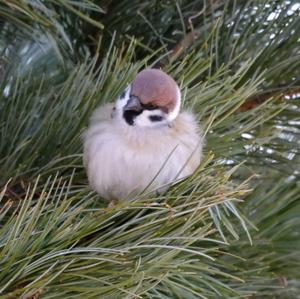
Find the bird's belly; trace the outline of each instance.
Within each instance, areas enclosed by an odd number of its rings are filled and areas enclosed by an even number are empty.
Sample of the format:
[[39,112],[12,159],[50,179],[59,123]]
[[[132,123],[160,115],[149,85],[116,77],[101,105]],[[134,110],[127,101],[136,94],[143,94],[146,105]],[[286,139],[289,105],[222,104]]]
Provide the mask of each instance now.
[[85,155],[89,156],[87,163],[87,171],[90,184],[101,196],[107,199],[124,199],[132,195],[140,193],[146,190],[151,191],[172,182],[177,176],[180,177],[191,174],[185,171],[178,175],[182,167],[192,152],[184,151],[174,145],[161,145],[157,148],[147,148],[135,147],[122,141],[122,139],[112,138],[104,134],[93,138],[87,144],[85,151]]

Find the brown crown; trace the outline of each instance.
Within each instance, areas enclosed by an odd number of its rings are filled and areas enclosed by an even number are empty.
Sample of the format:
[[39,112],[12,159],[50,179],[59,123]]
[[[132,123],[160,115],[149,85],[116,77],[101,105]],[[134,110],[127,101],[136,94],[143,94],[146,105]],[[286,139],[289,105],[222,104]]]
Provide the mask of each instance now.
[[139,98],[142,104],[151,104],[160,107],[167,112],[169,112],[173,110],[178,100],[177,83],[168,75],[162,71],[157,69],[145,69],[139,73],[135,79],[132,83],[131,94]]

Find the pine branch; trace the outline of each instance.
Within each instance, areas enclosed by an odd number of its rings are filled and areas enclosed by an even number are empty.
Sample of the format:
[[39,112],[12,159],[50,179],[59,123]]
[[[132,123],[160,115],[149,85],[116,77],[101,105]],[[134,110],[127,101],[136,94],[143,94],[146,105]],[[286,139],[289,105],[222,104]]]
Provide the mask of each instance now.
[[[94,12],[101,17],[103,12],[95,2],[53,1],[48,3],[16,1],[1,3],[0,13],[3,17],[0,41],[2,67],[1,74],[2,92],[0,96],[0,154],[2,191],[0,197],[0,298],[151,298],[237,298],[253,296],[268,298],[297,298],[299,291],[299,187],[297,182],[299,174],[299,105],[297,101],[280,100],[298,92],[300,13],[296,2],[214,1],[205,6],[205,1],[184,1],[172,3],[122,0],[101,2],[100,7],[107,7],[106,15],[99,20],[105,29],[96,32],[101,35],[101,44],[94,36]],[[205,160],[193,176],[176,184],[164,195],[143,194],[108,211],[105,204],[88,186],[81,160],[81,134],[93,109],[103,103],[114,100],[141,69],[153,65],[160,65],[175,78],[181,88],[184,107],[195,111],[207,141]],[[28,32],[35,33],[28,42]],[[95,57],[91,57],[91,48],[95,49]]]

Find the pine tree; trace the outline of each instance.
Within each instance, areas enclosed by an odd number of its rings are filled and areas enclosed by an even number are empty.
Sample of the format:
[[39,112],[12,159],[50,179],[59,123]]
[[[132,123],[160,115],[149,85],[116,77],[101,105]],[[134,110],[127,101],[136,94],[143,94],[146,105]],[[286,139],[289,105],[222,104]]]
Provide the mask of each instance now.
[[[0,82],[1,86],[0,105],[0,299],[25,298],[240,298],[300,298],[300,237],[299,132],[300,3],[294,0],[250,0],[234,1],[218,0],[114,1],[10,0],[0,2]],[[176,184],[164,195],[142,194],[128,202],[122,202],[112,209],[89,187],[83,167],[81,135],[94,108],[117,97],[138,72],[145,67],[160,67],[173,76],[181,87],[184,106],[195,112],[206,139],[205,158],[193,176]]]

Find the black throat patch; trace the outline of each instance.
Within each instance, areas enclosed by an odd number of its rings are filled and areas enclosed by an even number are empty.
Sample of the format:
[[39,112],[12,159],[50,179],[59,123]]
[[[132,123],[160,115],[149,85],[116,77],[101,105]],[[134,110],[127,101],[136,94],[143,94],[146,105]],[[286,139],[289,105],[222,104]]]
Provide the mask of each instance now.
[[134,119],[143,112],[143,110],[139,111],[128,110],[123,112],[123,116],[125,120],[129,125],[133,125],[134,123]]

